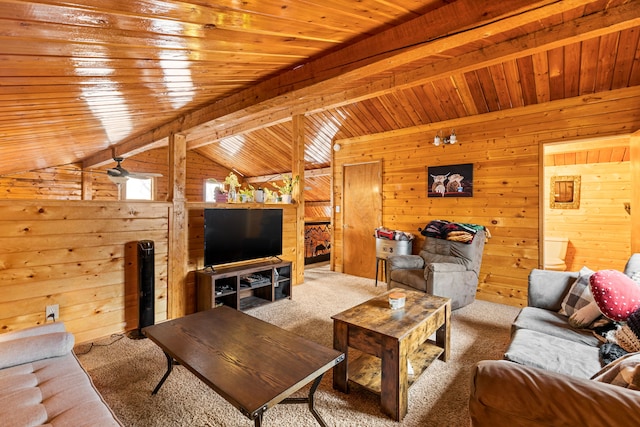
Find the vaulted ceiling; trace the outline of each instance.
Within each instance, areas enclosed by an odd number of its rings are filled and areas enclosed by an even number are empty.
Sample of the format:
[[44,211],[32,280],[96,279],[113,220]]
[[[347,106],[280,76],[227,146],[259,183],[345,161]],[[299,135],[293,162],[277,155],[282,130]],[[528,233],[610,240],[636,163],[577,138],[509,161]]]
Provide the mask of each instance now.
[[128,156],[166,144],[171,133],[186,134],[187,147],[250,178],[292,170],[292,115],[305,115],[305,158],[307,170],[330,165],[332,140],[417,125],[427,124],[640,85],[640,1],[636,0],[456,0],[183,0],[48,0],[0,0],[0,175],[78,162],[89,168],[107,164],[114,155]]

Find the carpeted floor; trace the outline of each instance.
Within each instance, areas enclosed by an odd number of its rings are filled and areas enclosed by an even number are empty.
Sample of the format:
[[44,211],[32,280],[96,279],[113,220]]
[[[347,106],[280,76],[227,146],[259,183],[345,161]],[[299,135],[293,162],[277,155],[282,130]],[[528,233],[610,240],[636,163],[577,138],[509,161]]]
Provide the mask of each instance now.
[[[451,357],[447,363],[437,360],[425,371],[409,390],[409,411],[402,423],[393,422],[380,411],[377,396],[356,386],[347,395],[332,389],[331,370],[325,375],[316,394],[316,407],[329,426],[469,426],[467,405],[471,368],[479,360],[501,358],[509,338],[509,327],[518,312],[518,308],[478,301],[452,313]],[[105,339],[91,347],[84,345],[76,348],[80,360],[106,401],[126,426],[253,426],[252,422],[181,366],[177,366],[156,396],[150,394],[166,369],[166,360],[161,350],[147,339],[133,340],[126,337]],[[373,280],[355,277],[329,271],[327,267],[307,269],[304,283],[293,288],[293,300],[284,300],[249,310],[250,314],[327,346],[332,346],[332,325],[331,316],[385,291],[385,283],[375,288]],[[305,405],[278,405],[265,413],[264,426],[318,426]]]

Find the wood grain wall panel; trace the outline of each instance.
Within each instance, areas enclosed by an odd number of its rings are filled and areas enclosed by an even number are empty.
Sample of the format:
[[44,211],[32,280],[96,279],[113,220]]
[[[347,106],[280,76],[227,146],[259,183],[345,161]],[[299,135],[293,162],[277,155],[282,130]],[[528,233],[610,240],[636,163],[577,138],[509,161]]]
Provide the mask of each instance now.
[[615,65],[612,85],[612,89],[620,89],[629,85],[629,78],[632,74],[632,69],[638,45],[638,39],[640,35],[640,30],[635,28],[626,30],[620,32],[617,56],[618,59]]
[[597,73],[597,61],[593,61],[593,58],[597,58],[598,56],[600,44],[598,39],[590,39],[582,41],[582,50],[580,72],[580,94],[589,94],[595,92],[595,88]]
[[212,178],[222,183],[231,171],[217,163],[210,160],[196,151],[187,151],[186,187],[186,200],[192,202],[204,202],[204,186],[206,180]]
[[534,67],[532,56],[527,56],[516,60],[518,66],[519,74],[524,101],[524,105],[531,105],[537,103],[536,87],[536,83]]
[[29,199],[38,198],[54,200],[80,200],[82,192],[80,168],[70,164],[68,168],[47,168],[36,171],[4,175],[0,177],[0,199]]
[[329,221],[331,217],[331,207],[330,202],[305,202],[305,221],[309,222],[322,221]]
[[[585,265],[593,270],[608,269],[622,270],[631,252],[631,216],[625,211],[624,204],[631,202],[631,170],[629,161],[591,164],[579,164],[545,167],[544,194],[545,232],[548,236],[565,237],[569,239],[566,260],[568,270],[576,271]],[[578,209],[550,209],[550,177],[555,176],[566,176],[569,175],[581,176],[580,204]]]
[[[486,113],[490,111],[488,103],[484,95],[482,85],[480,81],[480,77],[476,71],[472,71],[464,74],[466,86],[468,87],[468,91],[473,99],[473,104],[478,114]],[[432,120],[432,122],[436,122],[439,120]]]
[[535,81],[536,93],[536,99],[538,104],[547,102],[551,100],[550,95],[549,66],[547,52],[542,52],[538,53],[534,53],[531,57],[533,66],[533,77]]
[[[207,178],[212,178],[223,182],[230,170],[210,160],[202,155],[197,151],[188,151],[187,156],[186,179],[186,188],[185,195],[188,201],[204,201],[204,184]],[[128,170],[138,172],[149,172],[162,173],[164,176],[155,178],[155,200],[160,201],[166,201],[168,196],[169,175],[168,162],[169,157],[168,148],[158,148],[158,149],[147,151],[127,159],[123,163],[123,167]]]
[[[42,169],[37,171],[18,174],[12,174],[0,177],[0,199],[19,199],[82,200],[82,174],[87,174],[91,181],[91,200],[98,201],[114,201],[118,200],[117,186],[106,176],[106,169],[115,165],[115,163],[100,169],[88,170],[83,172],[78,164],[63,165],[59,167]],[[230,170],[212,161],[195,151],[188,151],[187,156],[186,196],[188,201],[204,201],[204,182],[210,177],[223,182]],[[147,151],[125,160],[121,165],[130,172],[139,172],[160,173],[164,175],[154,179],[154,187],[155,201],[166,201],[168,193],[168,148],[160,148],[153,150]]]
[[548,75],[550,95],[550,100],[565,99],[564,76],[566,75],[564,71],[565,70],[564,57],[565,59],[564,47],[558,47],[560,48],[551,49],[547,52],[548,64]]
[[618,39],[619,33],[605,35],[600,38],[600,46],[599,50],[600,54],[598,61],[598,72],[596,76],[595,88],[597,92],[602,91],[611,90],[612,84],[617,52]]
[[499,99],[495,80],[494,82],[494,77],[489,68],[477,70],[476,75],[480,84],[484,99],[489,111],[496,111],[501,109],[500,101]]
[[19,329],[44,323],[45,305],[60,304],[60,319],[75,336],[77,342],[84,342],[137,327],[137,316],[135,325],[127,324],[127,300],[131,294],[125,279],[127,265],[131,262],[125,245],[141,240],[153,240],[155,244],[155,281],[156,293],[155,316],[157,321],[166,320],[168,228],[169,205],[162,203],[125,203],[115,202],[30,200],[16,205],[15,201],[0,201],[0,256],[2,267],[0,271],[0,322],[4,331]]
[[[527,278],[531,269],[539,266],[539,190],[539,143],[575,139],[585,135],[618,135],[640,127],[640,112],[630,106],[634,99],[614,93],[596,102],[573,102],[573,107],[558,101],[442,123],[432,126],[422,126],[338,141],[343,148],[335,154],[334,173],[334,202],[338,207],[342,202],[342,170],[344,165],[381,160],[383,165],[383,224],[372,224],[372,229],[380,225],[415,233],[433,219],[475,223],[487,226],[492,236],[485,248],[478,297],[487,300],[520,306],[526,305]],[[474,163],[474,194],[472,198],[427,198],[427,166],[455,165],[462,163]],[[340,213],[334,213],[334,239],[332,263],[339,272],[342,267],[342,219]],[[432,145],[433,134],[440,128],[456,127],[459,144],[436,147]],[[605,209],[600,204],[610,198],[598,199],[612,186],[600,182],[601,190],[584,201],[598,210]],[[629,257],[629,243],[621,246],[612,263],[619,264],[619,256]],[[422,235],[414,245],[414,252],[422,245]]]
[[580,87],[580,63],[581,47],[579,43],[576,43],[564,46],[564,68],[563,72],[564,76],[564,96],[570,98],[578,96]]

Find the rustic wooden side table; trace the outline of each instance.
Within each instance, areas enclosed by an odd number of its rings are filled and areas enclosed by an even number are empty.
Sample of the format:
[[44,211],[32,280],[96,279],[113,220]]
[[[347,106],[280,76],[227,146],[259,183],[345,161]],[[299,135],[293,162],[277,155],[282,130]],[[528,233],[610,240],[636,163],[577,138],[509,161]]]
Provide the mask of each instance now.
[[[450,299],[413,291],[395,288],[379,296],[333,316],[334,349],[345,354],[345,360],[334,368],[333,377],[333,387],[338,390],[349,393],[349,379],[380,395],[382,410],[396,421],[401,421],[408,411],[408,388],[435,359],[448,360],[450,349],[450,326],[451,306]],[[392,310],[389,306],[388,295],[393,292],[406,292],[406,302],[404,308]],[[349,352],[349,348],[359,350],[357,357],[353,357],[357,352]],[[435,333],[435,342],[428,338]]]

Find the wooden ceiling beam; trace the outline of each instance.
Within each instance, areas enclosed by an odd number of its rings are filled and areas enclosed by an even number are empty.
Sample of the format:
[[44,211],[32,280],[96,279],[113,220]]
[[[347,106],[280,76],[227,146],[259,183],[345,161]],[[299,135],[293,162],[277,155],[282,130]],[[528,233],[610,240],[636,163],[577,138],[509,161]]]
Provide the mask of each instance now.
[[386,76],[371,83],[357,85],[352,90],[336,91],[319,99],[310,99],[306,102],[300,102],[283,111],[267,110],[260,116],[251,116],[245,115],[235,119],[227,116],[223,129],[216,130],[212,123],[206,124],[207,132],[201,132],[199,127],[189,131],[188,145],[190,149],[199,147],[231,135],[251,132],[271,121],[275,124],[289,120],[292,115],[303,111],[309,114],[388,94],[392,92],[420,85],[453,75],[459,76],[468,71],[497,64],[522,57],[620,31],[640,25],[640,10],[634,5],[628,4],[622,6],[532,33],[433,64],[408,71],[395,73],[391,76]]
[[[592,15],[518,38],[450,59],[443,60],[435,64],[410,71],[395,73],[379,79],[372,83],[366,83],[346,91],[335,90],[335,81],[331,81],[332,87],[320,88],[318,84],[314,86],[313,95],[301,94],[288,100],[284,99],[275,107],[264,105],[264,110],[253,114],[246,109],[191,129],[187,132],[189,149],[194,149],[232,135],[248,133],[263,127],[273,125],[287,121],[295,114],[311,114],[391,93],[398,90],[427,83],[454,74],[461,74],[466,71],[500,63],[507,60],[542,51],[551,47],[561,46],[628,28],[638,25],[638,9],[631,5],[626,5],[617,9]],[[547,7],[543,17],[540,9],[536,10],[526,19],[520,16],[499,22],[500,30],[492,27],[468,31],[454,43],[451,37],[433,42],[411,52],[411,61],[468,43],[481,37],[481,33],[492,35],[520,25],[547,17],[551,14]],[[403,57],[402,65],[407,62],[410,56],[407,52]],[[567,4],[553,6],[562,7],[562,11],[568,10]],[[342,76],[341,82],[349,80],[349,76]],[[560,12],[555,8],[554,13]]]
[[[244,179],[244,182],[251,183],[260,183],[274,181],[282,180],[285,175],[291,176],[291,173],[285,173],[283,174],[276,174],[260,176],[250,177]],[[323,176],[331,176],[331,168],[327,167],[328,168],[312,169],[305,170],[305,178],[313,178]]]
[[[447,50],[512,29],[530,22],[535,22],[590,3],[595,0],[567,0],[560,2],[553,0],[543,0],[532,3],[528,0],[511,0],[507,2],[496,2],[492,0],[484,0],[471,3],[453,2],[406,23],[390,29],[291,70],[193,112],[183,115],[144,134],[124,141],[117,151],[124,155],[126,150],[139,150],[174,133],[191,133],[190,129],[209,123],[204,131],[224,129],[230,121],[249,120],[265,115],[265,110],[269,110],[276,120],[283,120],[282,114],[305,114],[309,111],[293,111],[295,104],[309,99],[311,103],[322,103],[322,94],[332,93],[337,86],[385,71],[411,62],[433,52]],[[101,151],[83,161],[83,167],[90,167],[110,161],[111,149]],[[197,148],[191,141],[189,149]],[[193,135],[192,140],[200,137]]]
[[323,98],[323,106],[315,109],[310,105],[301,105],[311,114],[331,108],[336,108],[343,105],[385,95],[391,92],[421,85],[443,78],[482,68],[590,39],[632,28],[640,25],[640,9],[636,5],[628,4],[619,7],[551,27],[510,40],[482,48],[476,51],[405,72],[395,73],[390,77],[384,77],[371,84],[356,86],[354,89]]

